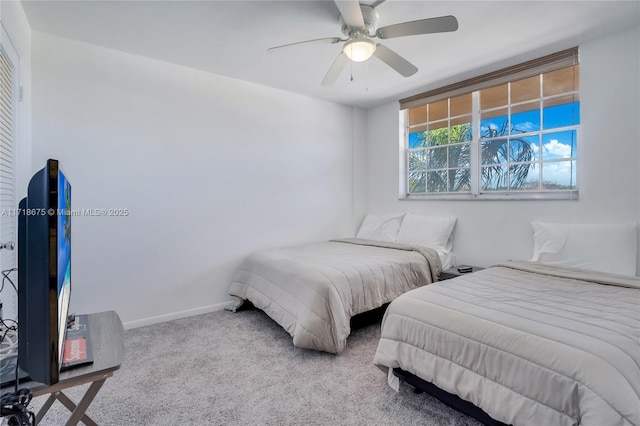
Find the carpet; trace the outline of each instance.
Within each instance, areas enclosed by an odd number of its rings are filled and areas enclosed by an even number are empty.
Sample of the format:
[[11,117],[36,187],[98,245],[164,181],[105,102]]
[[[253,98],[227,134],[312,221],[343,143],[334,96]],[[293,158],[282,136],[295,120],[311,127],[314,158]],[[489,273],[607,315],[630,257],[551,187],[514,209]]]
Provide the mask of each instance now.
[[[291,336],[261,311],[254,309],[236,312],[220,311],[125,331],[125,359],[123,365],[105,384],[87,411],[88,415],[100,425],[283,425],[389,425],[478,426],[477,421],[448,407],[429,395],[416,393],[406,384],[397,393],[388,386],[386,375],[372,363],[380,332],[379,322],[353,330],[344,353],[338,356],[294,347]],[[57,401],[44,418],[40,425],[63,425],[70,413]],[[74,401],[78,402],[88,385],[64,391]],[[46,395],[33,400],[30,409],[35,412],[46,401]]]

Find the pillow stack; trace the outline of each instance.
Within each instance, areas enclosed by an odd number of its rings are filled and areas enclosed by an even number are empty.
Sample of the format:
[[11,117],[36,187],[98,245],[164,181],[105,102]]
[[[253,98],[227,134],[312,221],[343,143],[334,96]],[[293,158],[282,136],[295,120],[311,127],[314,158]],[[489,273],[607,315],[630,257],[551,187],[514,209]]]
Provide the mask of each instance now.
[[456,217],[433,217],[407,213],[405,214],[371,215],[367,215],[360,227],[356,237],[360,239],[397,243],[401,244],[435,249],[438,253],[442,262],[443,269],[447,269],[453,261],[452,246],[452,234],[456,221]]

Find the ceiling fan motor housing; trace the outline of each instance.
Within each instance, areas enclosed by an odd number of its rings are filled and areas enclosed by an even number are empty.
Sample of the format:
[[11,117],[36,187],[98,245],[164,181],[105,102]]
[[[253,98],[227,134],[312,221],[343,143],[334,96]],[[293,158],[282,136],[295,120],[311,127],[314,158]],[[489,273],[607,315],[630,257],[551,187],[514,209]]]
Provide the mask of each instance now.
[[378,26],[379,14],[377,10],[370,6],[366,5],[360,5],[360,7],[365,25],[364,30],[348,27],[341,15],[340,18],[341,30],[343,34],[349,37],[355,31],[360,33],[364,33],[368,36],[375,36]]

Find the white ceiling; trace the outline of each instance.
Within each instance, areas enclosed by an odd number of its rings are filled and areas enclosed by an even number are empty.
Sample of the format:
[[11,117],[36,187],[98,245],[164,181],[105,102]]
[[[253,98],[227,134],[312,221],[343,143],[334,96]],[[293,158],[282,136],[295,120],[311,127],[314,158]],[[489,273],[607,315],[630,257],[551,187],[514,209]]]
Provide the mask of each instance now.
[[342,48],[338,45],[305,45],[267,55],[268,47],[322,37],[341,37],[338,9],[333,1],[50,1],[23,1],[24,9],[33,30],[136,54],[335,102],[367,108],[463,78],[566,48],[640,24],[640,1],[433,1],[369,0],[362,3],[379,5],[380,26],[450,14],[457,17],[460,26],[457,32],[405,37],[380,41],[416,65],[420,70],[409,78],[402,77],[376,58],[347,68],[332,87],[321,86],[320,82]]

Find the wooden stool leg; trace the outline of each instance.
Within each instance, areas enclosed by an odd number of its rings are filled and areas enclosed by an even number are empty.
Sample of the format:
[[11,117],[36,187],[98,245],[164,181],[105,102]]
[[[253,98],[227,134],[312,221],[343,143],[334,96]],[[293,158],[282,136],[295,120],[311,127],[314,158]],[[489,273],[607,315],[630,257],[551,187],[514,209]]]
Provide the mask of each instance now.
[[53,394],[50,394],[49,398],[47,400],[40,409],[36,415],[36,424],[39,424],[47,412],[54,402],[55,402],[56,398]]
[[95,397],[106,380],[105,378],[92,383],[85,393],[78,405],[77,405],[61,391],[58,391],[51,394],[36,416],[36,424],[40,423],[40,422],[56,399],[69,410],[73,413],[66,423],[67,426],[75,426],[81,421],[87,426],[98,426],[85,412]]
[[97,426],[97,424],[84,413],[95,397],[106,380],[107,379],[101,379],[103,380],[94,381],[90,386],[75,409],[71,410],[74,411],[65,426],[76,426],[80,420],[87,426]]

